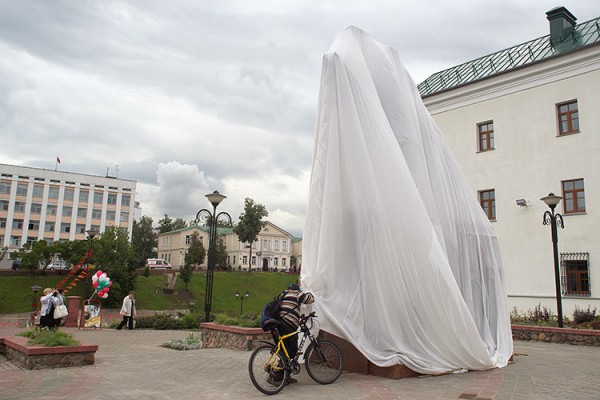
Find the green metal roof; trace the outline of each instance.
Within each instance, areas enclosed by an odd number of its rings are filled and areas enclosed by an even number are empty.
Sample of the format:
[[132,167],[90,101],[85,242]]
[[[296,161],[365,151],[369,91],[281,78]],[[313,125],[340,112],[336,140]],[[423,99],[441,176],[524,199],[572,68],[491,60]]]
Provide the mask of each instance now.
[[[231,227],[219,227],[218,225],[217,230],[217,234],[220,235],[227,235],[233,233],[233,228]],[[210,226],[204,225],[200,226],[196,224],[196,227],[208,233],[210,233]]]
[[422,97],[428,96],[483,79],[523,66],[596,43],[600,43],[600,17],[577,25],[569,36],[556,45],[552,45],[549,35],[494,53],[460,65],[435,73],[417,86]]
[[[211,231],[209,226],[199,225],[195,224],[197,225],[193,225],[175,230],[167,232],[161,233],[159,235],[171,234],[188,230],[199,229],[203,231],[207,232]],[[233,232],[233,228],[231,227],[218,227],[217,231],[219,235],[225,235],[229,234]]]

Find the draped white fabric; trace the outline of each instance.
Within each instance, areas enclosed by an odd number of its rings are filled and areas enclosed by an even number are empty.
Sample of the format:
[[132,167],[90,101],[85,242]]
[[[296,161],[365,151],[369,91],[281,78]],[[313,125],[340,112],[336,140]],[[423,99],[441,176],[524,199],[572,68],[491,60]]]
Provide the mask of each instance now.
[[463,177],[440,132],[423,104],[416,87],[394,49],[375,41],[359,29],[351,27],[338,34],[328,53],[324,56],[308,207],[303,242],[302,286],[314,294],[322,328],[349,341],[379,367],[403,364],[419,373],[440,373],[461,369],[483,369],[506,366],[512,351],[512,340],[497,239],[473,192]]

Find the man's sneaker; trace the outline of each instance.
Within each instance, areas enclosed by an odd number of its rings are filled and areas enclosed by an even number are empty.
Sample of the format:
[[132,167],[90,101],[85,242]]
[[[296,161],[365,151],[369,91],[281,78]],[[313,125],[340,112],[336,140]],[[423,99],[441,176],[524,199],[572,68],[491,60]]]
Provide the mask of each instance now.
[[297,383],[298,382],[297,379],[294,378],[290,376],[289,378],[288,376],[287,384]]

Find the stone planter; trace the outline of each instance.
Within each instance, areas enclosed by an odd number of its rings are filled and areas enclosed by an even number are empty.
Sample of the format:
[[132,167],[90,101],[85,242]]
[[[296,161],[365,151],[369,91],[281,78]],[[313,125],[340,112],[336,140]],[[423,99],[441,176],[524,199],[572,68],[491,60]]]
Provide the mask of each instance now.
[[38,345],[27,345],[28,338],[19,336],[9,337],[0,338],[0,354],[3,354],[6,358],[27,369],[36,369],[79,366],[95,364],[95,354],[98,349],[98,345],[84,344],[77,346],[61,346],[49,347]]
[[202,348],[226,348],[250,351],[260,345],[260,340],[272,342],[272,338],[269,332],[265,333],[261,328],[250,328],[235,326],[231,326],[221,325],[214,323],[205,322],[200,324],[202,335]]
[[594,330],[575,329],[565,328],[549,327],[522,325],[512,325],[512,332],[513,340],[519,340],[536,341],[552,343],[567,343],[575,345],[600,346],[600,330]]

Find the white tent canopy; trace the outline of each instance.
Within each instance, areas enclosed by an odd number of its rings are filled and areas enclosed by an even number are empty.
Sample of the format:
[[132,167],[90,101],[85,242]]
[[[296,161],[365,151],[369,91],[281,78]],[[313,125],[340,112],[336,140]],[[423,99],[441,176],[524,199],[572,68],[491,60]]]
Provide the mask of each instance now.
[[316,296],[322,329],[349,341],[371,361],[380,366],[403,364],[419,373],[439,373],[462,369],[483,369],[506,366],[512,352],[512,340],[497,239],[488,220],[460,171],[441,134],[422,102],[417,89],[395,50],[375,41],[359,29],[352,27],[338,34],[328,53],[324,56],[308,207],[303,244],[302,285]]

